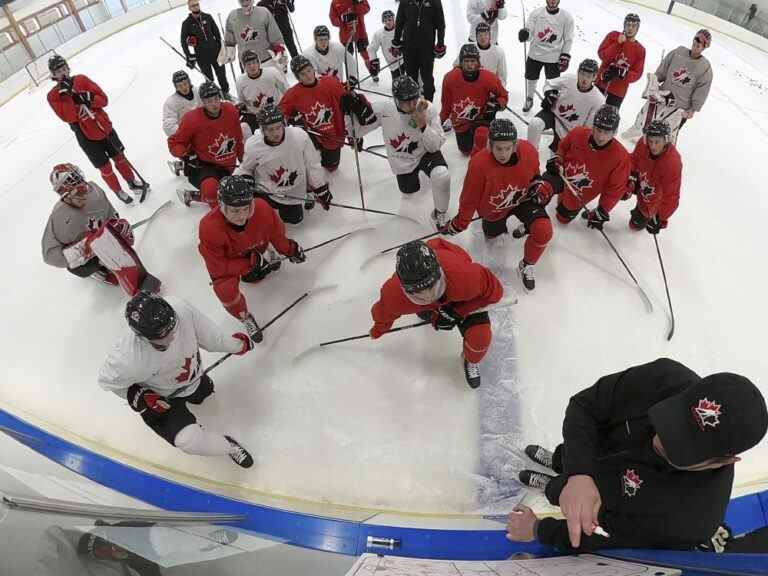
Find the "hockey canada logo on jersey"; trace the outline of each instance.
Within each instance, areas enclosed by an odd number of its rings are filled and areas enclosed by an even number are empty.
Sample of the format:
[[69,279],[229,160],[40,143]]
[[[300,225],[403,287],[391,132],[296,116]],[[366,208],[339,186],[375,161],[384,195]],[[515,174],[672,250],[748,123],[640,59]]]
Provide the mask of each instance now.
[[682,67],[677,69],[672,72],[672,81],[683,86],[688,84],[692,81],[690,76],[686,67]]
[[554,32],[550,27],[546,27],[543,31],[537,32],[537,36],[539,41],[543,43],[552,43],[557,40],[557,36]]
[[333,112],[330,107],[317,101],[312,107],[306,118],[310,126],[314,128],[320,128],[328,126],[332,124]]
[[271,95],[267,97],[265,93],[260,93],[257,98],[255,98],[252,102],[253,107],[257,110],[261,110],[262,107],[267,105],[274,104],[274,99]]
[[633,469],[627,469],[622,477],[623,489],[625,495],[631,498],[636,495],[637,492],[643,483],[639,476]]
[[208,146],[208,152],[218,160],[225,160],[230,157],[235,153],[235,149],[236,143],[234,138],[226,134],[220,133],[213,142],[213,143]]
[[523,196],[525,189],[510,184],[489,197],[489,202],[495,210],[500,211],[516,207]]
[[258,31],[254,29],[250,26],[246,26],[240,33],[240,38],[246,42],[255,40],[258,36]]
[[558,115],[566,121],[571,123],[575,122],[579,119],[579,115],[576,111],[574,104],[568,104],[564,105],[558,105]]
[[580,192],[592,187],[593,181],[585,164],[575,165],[568,163],[565,167],[565,177],[571,184],[574,187]]
[[289,188],[294,186],[299,173],[295,171],[288,172],[284,167],[280,166],[279,168],[269,175],[271,181],[275,183],[278,188]]
[[644,201],[650,201],[651,197],[655,195],[655,187],[651,185],[647,177],[647,173],[643,172],[640,176],[639,194]]
[[396,152],[411,154],[415,152],[418,147],[418,142],[412,141],[410,139],[405,133],[401,133],[396,138],[388,140],[390,145]]
[[336,78],[338,78],[339,70],[334,68],[328,67],[326,70],[321,72],[320,75],[323,76],[328,76]]
[[696,422],[702,431],[708,426],[714,428],[721,424],[719,419],[722,414],[722,409],[721,405],[714,401],[710,401],[706,398],[704,398],[699,400],[697,405],[690,408]]
[[455,103],[452,109],[454,118],[458,120],[471,121],[476,119],[480,111],[478,105],[470,98],[465,98]]

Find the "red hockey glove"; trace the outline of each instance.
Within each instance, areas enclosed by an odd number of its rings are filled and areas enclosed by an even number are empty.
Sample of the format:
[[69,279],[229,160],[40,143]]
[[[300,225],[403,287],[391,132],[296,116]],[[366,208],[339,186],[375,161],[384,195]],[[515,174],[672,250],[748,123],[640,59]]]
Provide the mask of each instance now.
[[639,182],[639,175],[637,171],[631,171],[622,199],[624,201],[629,200],[632,196],[636,194]]
[[559,57],[558,67],[560,72],[563,73],[568,69],[571,58],[570,54],[565,53],[561,53]]
[[538,206],[546,206],[555,192],[550,182],[542,179],[539,179],[531,182],[526,192],[528,199]]
[[186,44],[191,47],[193,47],[197,46],[197,37],[193,35],[190,35],[186,37]]
[[505,6],[505,0],[496,0],[496,9],[499,10],[503,9]]
[[157,415],[164,415],[171,407],[170,403],[162,396],[153,391],[143,387],[139,384],[134,384],[129,387],[126,396],[130,406],[135,412],[143,413],[148,410]]
[[253,349],[253,343],[246,333],[238,332],[233,334],[232,333],[232,337],[242,342],[242,347],[240,351],[235,353],[237,355],[243,355],[249,351]]
[[281,44],[277,43],[270,45],[270,50],[275,53],[275,55],[279,57],[281,55],[285,52],[285,46]]
[[587,220],[587,227],[592,229],[603,230],[603,224],[610,220],[609,214],[599,205],[593,210],[584,210],[581,217]]
[[439,44],[434,46],[434,54],[435,58],[439,59],[445,56],[447,48],[444,44]]

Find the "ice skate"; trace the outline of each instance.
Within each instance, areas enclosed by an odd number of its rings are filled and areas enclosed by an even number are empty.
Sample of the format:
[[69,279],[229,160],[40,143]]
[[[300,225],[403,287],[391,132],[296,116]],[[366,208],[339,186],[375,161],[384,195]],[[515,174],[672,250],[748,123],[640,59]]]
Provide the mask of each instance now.
[[467,360],[463,357],[464,373],[466,381],[470,388],[475,389],[479,388],[481,384],[480,367],[479,363],[472,363]]
[[518,267],[518,272],[521,278],[522,283],[524,288],[527,292],[532,292],[535,288],[535,278],[533,269],[533,265],[527,264],[524,260],[520,260]]
[[525,449],[525,454],[534,462],[544,467],[553,470],[553,453],[539,445],[528,445]]
[[230,443],[230,449],[229,456],[236,464],[244,468],[250,468],[253,464],[253,459],[249,452],[244,448],[235,440],[231,437],[225,435],[226,440]]
[[249,313],[241,320],[246,331],[250,339],[255,343],[259,343],[263,341],[263,333],[261,329],[256,322],[253,316]]
[[524,470],[519,473],[518,477],[521,483],[528,487],[544,491],[549,482],[554,479],[554,476],[530,470]]

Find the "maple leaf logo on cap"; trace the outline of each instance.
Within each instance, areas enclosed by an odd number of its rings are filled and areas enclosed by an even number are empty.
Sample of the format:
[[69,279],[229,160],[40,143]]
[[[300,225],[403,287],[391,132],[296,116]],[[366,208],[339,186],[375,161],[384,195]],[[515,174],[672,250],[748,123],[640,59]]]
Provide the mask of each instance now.
[[627,469],[622,477],[622,481],[625,495],[632,498],[637,492],[643,483],[638,474],[632,469]]
[[722,413],[722,406],[714,401],[710,401],[706,398],[704,398],[699,400],[697,405],[690,407],[695,420],[701,429],[704,430],[706,426],[717,427],[720,423],[719,419]]

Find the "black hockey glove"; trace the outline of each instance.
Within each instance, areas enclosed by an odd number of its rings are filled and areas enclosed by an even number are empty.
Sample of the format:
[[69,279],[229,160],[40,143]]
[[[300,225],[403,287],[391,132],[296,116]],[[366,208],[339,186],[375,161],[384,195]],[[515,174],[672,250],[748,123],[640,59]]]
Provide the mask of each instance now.
[[135,383],[129,387],[127,392],[126,397],[130,406],[134,411],[146,416],[152,416],[159,418],[169,411],[171,407],[170,403],[162,396],[153,391],[143,387],[139,384]]
[[281,261],[279,260],[272,262],[264,258],[261,254],[254,252],[251,257],[252,267],[247,273],[241,276],[241,280],[248,283],[254,283],[262,280],[270,273],[277,270],[281,267]]
[[66,77],[61,79],[58,83],[59,93],[61,95],[70,95],[71,97],[73,86],[73,81],[71,77]]
[[561,173],[562,163],[561,159],[559,155],[555,154],[547,160],[546,165],[546,172],[556,176],[559,178],[562,178]]
[[447,47],[443,44],[438,44],[434,46],[433,53],[435,58],[440,59],[444,57],[446,53]]
[[324,184],[313,191],[316,200],[326,212],[330,209],[330,204],[333,200],[333,196],[329,188],[328,184]]
[[503,9],[505,6],[505,0],[496,0],[496,9],[499,10]]
[[646,227],[646,231],[653,235],[657,235],[663,229],[667,227],[667,221],[661,220],[659,219],[658,215],[652,218],[648,223]]
[[343,14],[342,14],[340,20],[345,23],[349,23],[353,22],[357,20],[357,14],[353,12],[347,12]]
[[551,89],[545,91],[543,95],[544,97],[541,105],[542,109],[547,111],[551,110],[556,103],[558,99],[560,94],[559,90],[555,89]]
[[379,58],[374,58],[369,61],[367,66],[369,71],[372,76],[378,76],[381,68],[380,62]]
[[452,330],[465,319],[457,313],[450,305],[445,305],[438,309],[432,321],[433,328],[436,330]]
[[89,92],[76,92],[72,94],[72,96],[74,102],[79,105],[83,105],[89,108],[91,108],[93,98]]
[[186,58],[186,66],[191,69],[194,69],[196,66],[197,60],[195,56],[190,56]]
[[402,39],[400,38],[395,37],[394,39],[393,37],[391,44],[393,48],[398,49],[398,50],[402,48],[403,44]]
[[288,257],[289,261],[297,264],[302,263],[306,261],[306,257],[304,252],[300,245],[296,241],[292,240],[291,241],[293,248],[292,255]]
[[584,210],[581,217],[587,220],[587,227],[592,229],[603,230],[603,224],[610,220],[609,214],[599,205],[593,210]]
[[498,10],[493,9],[481,13],[481,17],[489,24],[491,24],[497,19],[498,15]]
[[616,66],[610,65],[605,70],[603,73],[603,82],[607,83],[612,81],[617,77],[616,72],[618,68]]
[[518,38],[520,42],[526,42],[530,37],[530,32],[525,28],[523,28],[519,30],[518,34]]

